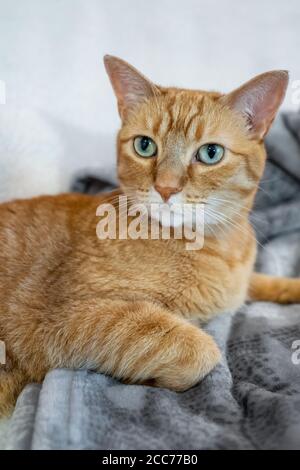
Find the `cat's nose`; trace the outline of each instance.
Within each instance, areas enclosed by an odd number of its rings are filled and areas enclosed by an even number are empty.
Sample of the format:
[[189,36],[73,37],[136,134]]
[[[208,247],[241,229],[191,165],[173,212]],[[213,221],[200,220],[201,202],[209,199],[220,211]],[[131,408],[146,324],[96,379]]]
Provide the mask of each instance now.
[[156,190],[161,196],[164,201],[167,202],[171,196],[172,195],[178,193],[182,190],[182,187],[178,186],[174,187],[161,186],[157,184],[154,185],[156,186],[154,186]]

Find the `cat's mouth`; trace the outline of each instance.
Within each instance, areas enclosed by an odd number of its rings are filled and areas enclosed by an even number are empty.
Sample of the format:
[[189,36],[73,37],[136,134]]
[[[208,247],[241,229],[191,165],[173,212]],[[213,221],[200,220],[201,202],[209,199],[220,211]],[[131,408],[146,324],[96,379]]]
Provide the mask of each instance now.
[[155,204],[150,206],[150,212],[148,211],[150,218],[157,221],[161,223],[162,226],[169,226],[174,227],[179,226],[184,224],[184,218],[182,209],[177,207],[175,209],[174,205],[169,205],[161,203]]
[[147,211],[150,219],[157,221],[163,226],[172,227],[176,227],[184,225],[193,226],[195,223],[196,216],[202,220],[202,216],[204,209],[204,204],[178,203],[167,202],[165,203],[149,203],[147,206]]

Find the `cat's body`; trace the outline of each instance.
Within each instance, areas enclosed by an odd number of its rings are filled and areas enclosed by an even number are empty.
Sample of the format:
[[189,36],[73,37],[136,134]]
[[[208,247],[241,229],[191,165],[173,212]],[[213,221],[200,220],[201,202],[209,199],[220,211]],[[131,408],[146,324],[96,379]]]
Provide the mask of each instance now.
[[[108,59],[107,66],[118,97],[123,124],[118,140],[118,169],[122,190],[104,196],[63,195],[8,203],[0,206],[0,340],[6,341],[7,363],[0,371],[0,412],[5,410],[28,381],[41,381],[48,370],[56,367],[87,368],[110,374],[127,382],[146,383],[181,391],[195,384],[216,365],[220,357],[218,348],[211,337],[187,321],[193,317],[205,322],[214,315],[237,308],[243,304],[249,294],[254,298],[286,302],[300,301],[300,281],[276,279],[253,274],[256,251],[256,243],[248,217],[265,162],[265,154],[262,139],[284,94],[287,78],[284,72],[277,72],[262,79],[272,84],[272,93],[280,89],[274,103],[266,102],[267,116],[260,110],[260,120],[252,123],[251,130],[232,108],[236,95],[230,95],[227,103],[221,95],[170,89],[156,89],[152,97],[153,86],[127,64],[117,59]],[[203,249],[188,251],[185,239],[154,240],[150,238],[143,240],[99,239],[96,234],[97,222],[96,209],[100,204],[112,202],[118,210],[118,194],[127,195],[131,204],[173,201],[177,204],[203,202],[207,213],[207,229]],[[194,149],[208,142],[221,142],[227,153],[213,168],[193,160]],[[149,158],[141,158],[134,153],[137,136],[146,135],[155,150]],[[143,100],[135,104],[135,112],[128,113],[133,97]],[[248,92],[249,83],[237,97]],[[129,90],[121,89],[124,84],[134,88]],[[138,152],[146,151],[145,142]]]
[[[97,197],[78,195],[63,195],[14,202],[0,206],[0,231],[2,235],[0,243],[0,296],[1,300],[0,331],[6,341],[8,362],[6,374],[20,369],[30,381],[40,381],[48,370],[55,367],[86,367],[118,375],[116,371],[95,358],[104,351],[103,340],[107,335],[107,307],[111,300],[115,307],[119,302],[137,305],[146,301],[152,309],[149,326],[146,320],[142,324],[146,334],[160,327],[155,320],[155,313],[169,310],[172,314],[188,318],[196,318],[205,321],[215,314],[234,309],[244,302],[254,261],[255,243],[250,231],[243,241],[240,235],[234,240],[230,236],[219,244],[212,238],[201,251],[187,251],[184,240],[99,240],[96,236],[96,227],[98,219],[95,215],[98,205],[110,200],[110,196]],[[140,328],[137,320],[123,319],[127,328]],[[88,351],[83,354],[81,335],[86,334]],[[235,242],[239,247],[234,256],[230,255],[230,245]],[[98,341],[93,337],[95,323],[101,331]],[[110,355],[118,348],[119,336],[111,345]],[[148,375],[139,370],[141,381],[151,379]],[[121,320],[115,318],[108,326],[118,329],[116,323]],[[218,355],[212,344],[213,364]],[[69,345],[68,340],[71,329],[74,335]],[[128,354],[127,362],[133,361],[133,354]],[[184,382],[181,378],[176,388],[180,389]],[[121,358],[127,355],[123,344]],[[157,357],[155,368],[160,364]]]

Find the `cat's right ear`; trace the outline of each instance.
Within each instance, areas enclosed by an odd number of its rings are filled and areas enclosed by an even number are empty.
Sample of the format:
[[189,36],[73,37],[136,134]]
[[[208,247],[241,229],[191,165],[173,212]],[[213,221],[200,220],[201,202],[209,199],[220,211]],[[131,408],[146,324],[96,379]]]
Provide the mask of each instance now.
[[108,55],[107,54],[104,58],[105,67],[108,74],[118,102],[118,107],[120,116],[123,121],[127,118],[128,114],[138,105],[147,99],[155,95],[159,94],[159,89],[149,80],[131,65],[119,58]]
[[278,109],[284,98],[288,84],[289,78],[288,72],[284,70],[276,70],[261,74],[257,76],[229,94],[222,97],[221,102],[233,109],[244,117],[249,134],[253,139],[262,140],[268,131],[274,119]]

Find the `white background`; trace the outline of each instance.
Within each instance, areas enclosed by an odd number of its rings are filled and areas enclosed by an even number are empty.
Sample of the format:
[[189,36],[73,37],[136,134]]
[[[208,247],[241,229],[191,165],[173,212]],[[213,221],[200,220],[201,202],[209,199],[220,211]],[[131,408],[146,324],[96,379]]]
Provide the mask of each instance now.
[[[114,97],[102,63],[102,56],[107,53],[117,55],[129,61],[153,80],[163,85],[168,85],[228,91],[255,75],[264,71],[279,68],[290,70],[292,80],[300,80],[300,4],[298,0],[166,0],[0,0],[0,80],[6,81],[7,109],[18,107],[40,109],[46,116],[63,149],[64,172],[68,175],[81,168],[97,166],[102,170],[113,165],[114,155],[114,134],[119,124]],[[19,129],[18,139],[22,139],[22,132],[27,132],[27,150],[29,154],[28,140],[37,138],[38,131],[30,119],[21,118],[16,125]],[[283,106],[292,108],[290,92]],[[0,165],[6,157],[0,143]],[[42,150],[38,158],[44,159]],[[53,153],[58,152],[53,144]],[[52,139],[49,135],[50,151]],[[1,113],[5,110],[2,104]]]

